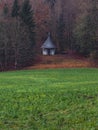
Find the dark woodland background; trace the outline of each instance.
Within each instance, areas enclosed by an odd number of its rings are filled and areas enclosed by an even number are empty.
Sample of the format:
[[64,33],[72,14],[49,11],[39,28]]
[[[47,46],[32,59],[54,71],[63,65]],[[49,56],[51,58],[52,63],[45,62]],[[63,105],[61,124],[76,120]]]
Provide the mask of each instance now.
[[40,54],[41,52],[41,48],[40,48],[44,41],[47,37],[48,32],[50,32],[53,41],[57,47],[56,53],[60,53],[61,54],[67,51],[68,52],[76,52],[84,55],[85,56],[90,57],[94,59],[97,59],[98,55],[98,1],[96,0],[30,0],[32,1],[26,0],[1,0],[0,3],[0,58],[0,63],[1,69],[4,69],[10,67],[14,67],[14,68],[27,66],[33,64],[33,58],[34,58],[36,54]]

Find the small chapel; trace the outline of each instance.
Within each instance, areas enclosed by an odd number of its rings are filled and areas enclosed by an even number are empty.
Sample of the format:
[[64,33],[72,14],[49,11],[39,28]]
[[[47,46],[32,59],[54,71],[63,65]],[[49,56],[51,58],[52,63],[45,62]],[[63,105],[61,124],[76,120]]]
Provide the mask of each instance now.
[[54,44],[51,38],[51,36],[49,32],[47,39],[46,40],[41,47],[42,51],[42,54],[45,55],[55,55],[56,46]]

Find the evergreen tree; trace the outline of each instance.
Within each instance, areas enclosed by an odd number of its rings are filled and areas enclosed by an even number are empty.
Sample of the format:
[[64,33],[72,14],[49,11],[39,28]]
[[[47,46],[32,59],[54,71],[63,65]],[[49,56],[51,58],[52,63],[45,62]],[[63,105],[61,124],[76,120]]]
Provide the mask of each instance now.
[[33,43],[34,46],[35,42],[35,34],[34,30],[35,26],[35,23],[33,19],[33,12],[32,7],[29,0],[24,0],[23,5],[22,3],[22,8],[20,12],[20,17],[25,24],[28,28],[30,33],[30,38]]
[[19,15],[19,11],[20,7],[19,8],[18,0],[14,0],[14,2],[12,8],[12,12],[11,13],[12,17],[17,17]]
[[50,31],[54,41],[56,41],[56,34],[57,28],[56,30],[57,23],[56,18],[57,20],[55,9],[55,5],[57,1],[58,0],[45,0],[47,4],[48,2],[51,13],[51,17],[49,31]]
[[61,14],[58,22],[58,26],[57,30],[58,40],[59,44],[60,52],[63,52],[64,51],[66,46],[65,43],[66,39],[65,41],[65,35],[64,37],[65,31],[65,23],[63,18],[63,14]]
[[79,46],[78,51],[86,55],[88,55],[93,51],[97,48],[96,47],[98,48],[97,41],[96,42],[97,38],[98,22],[98,10],[96,2],[98,1],[95,0],[91,0],[91,4],[88,10],[87,9],[87,14],[78,25],[76,28],[75,32],[78,48]]
[[[18,15],[19,17],[19,12],[20,8],[18,2],[18,0],[14,0],[14,2],[12,8],[12,12],[11,13],[13,14],[11,14],[14,19],[15,16],[16,20],[17,18],[19,23],[19,19]],[[15,49],[15,70],[17,67],[17,63],[18,65],[17,60],[17,49],[18,49],[16,44]],[[17,24],[17,27],[15,26],[17,28],[19,28],[19,24]],[[17,34],[16,33],[16,35],[17,35]]]
[[[14,24],[16,25],[12,28],[12,31],[14,27],[15,31],[15,33],[13,33],[13,34],[15,38],[14,44],[15,60],[14,64],[15,68],[16,69],[19,65],[20,64],[25,65],[28,64],[28,61],[33,62],[31,61],[30,61],[30,57],[32,60],[33,54],[34,47],[33,49],[33,47],[35,43],[34,27],[35,27],[33,20],[33,12],[31,7],[30,2],[29,0],[24,0],[23,4],[21,6],[21,11],[18,4],[18,0],[15,0],[12,8],[12,17],[14,17],[17,19],[15,20],[14,21],[13,26]],[[26,36],[25,37],[25,38],[22,37]],[[24,43],[24,48],[23,46]],[[20,29],[20,33],[19,31]],[[15,36],[16,34],[16,38]],[[27,42],[29,43],[26,43]],[[26,45],[28,46],[25,46]]]
[[56,2],[56,0],[46,0],[46,3],[47,1],[50,5],[50,7],[51,9],[55,7],[54,6]]
[[30,29],[34,28],[35,24],[34,26],[33,16],[33,12],[32,7],[29,0],[24,0],[21,11],[20,12],[20,16],[25,24],[30,28],[28,29]]
[[[34,61],[33,62],[34,57],[34,54],[32,42],[29,37],[30,33],[29,34],[29,30],[21,20],[19,21],[18,19],[14,19],[13,21],[13,19],[10,21],[0,22],[0,42],[1,40],[0,45],[0,69],[5,70],[5,69],[9,69],[9,68],[11,69],[12,67],[16,69],[20,67],[21,67],[21,68],[25,66],[32,65]],[[18,24],[18,29],[17,27]]]
[[92,34],[91,32],[92,39],[92,43],[93,45],[92,44],[93,48],[91,48],[95,50],[97,46],[98,49],[98,39],[97,41],[98,37],[98,33],[97,35],[98,31],[97,33],[98,29],[98,1],[96,0],[91,0],[92,5],[91,6],[90,16],[92,17],[90,17],[91,21],[91,30]]
[[9,12],[9,9],[7,4],[5,4],[3,8],[3,13],[4,17],[7,17]]

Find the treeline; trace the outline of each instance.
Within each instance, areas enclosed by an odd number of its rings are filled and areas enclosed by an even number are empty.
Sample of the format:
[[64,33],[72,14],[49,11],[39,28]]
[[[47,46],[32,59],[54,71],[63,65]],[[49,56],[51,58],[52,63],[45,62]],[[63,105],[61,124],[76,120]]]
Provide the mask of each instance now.
[[[24,0],[22,1],[14,0],[13,5],[9,7],[7,3],[4,5],[2,18],[0,21],[0,67],[3,71],[3,69],[16,68],[14,69],[32,64],[35,52],[40,53],[40,48],[44,41],[47,37],[48,32],[50,32],[52,36],[53,40],[57,47],[57,53],[62,53],[72,51],[70,52],[75,52],[80,53],[85,56],[88,56],[94,59],[98,59],[98,1],[96,0],[39,0],[34,1]],[[36,47],[35,44],[35,32],[36,34]],[[36,29],[35,27],[36,24]]]
[[18,0],[14,0],[14,2],[11,10],[9,13],[9,8],[6,3],[3,9],[3,17],[1,21],[0,22],[0,69],[2,70],[13,69],[11,68],[16,69],[21,68],[25,66],[31,65],[33,63],[34,55],[35,36],[34,30],[35,26],[35,24],[33,18],[33,11],[31,7],[30,1],[28,0],[24,0],[24,1],[21,5],[21,6],[19,5]]
[[[57,44],[58,48],[58,51],[61,52],[68,50],[75,51],[84,55],[84,56],[88,56],[92,55],[96,53],[98,55],[97,53],[98,49],[98,1],[96,0],[86,0],[88,1],[80,0],[61,0],[60,5],[61,3],[61,8],[59,12],[59,17],[56,16],[57,6],[58,0],[46,0],[50,7],[51,13],[53,13],[51,16],[51,29],[50,29],[53,34],[54,39]],[[55,19],[55,26],[54,24],[52,25],[52,24],[54,21]]]
[[80,15],[79,19],[76,24],[74,29],[74,33],[75,41],[76,46],[75,46],[77,51],[79,51],[79,52],[84,54],[85,55],[92,55],[96,53],[97,56],[98,54],[98,1],[96,0],[91,0],[87,1],[89,2],[87,7],[85,11],[85,14]]

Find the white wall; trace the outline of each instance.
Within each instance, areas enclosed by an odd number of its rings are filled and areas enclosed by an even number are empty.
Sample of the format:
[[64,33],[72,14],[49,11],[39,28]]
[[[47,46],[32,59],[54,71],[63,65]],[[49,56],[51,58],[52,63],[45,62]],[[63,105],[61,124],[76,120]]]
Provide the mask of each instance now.
[[47,49],[43,49],[42,52],[43,55],[48,55],[48,53]]
[[[55,55],[55,49],[50,49],[50,51],[47,49],[43,49],[42,52],[43,55]],[[49,53],[51,54],[48,54]]]
[[50,55],[54,55],[55,53],[55,49],[51,49],[50,51]]

